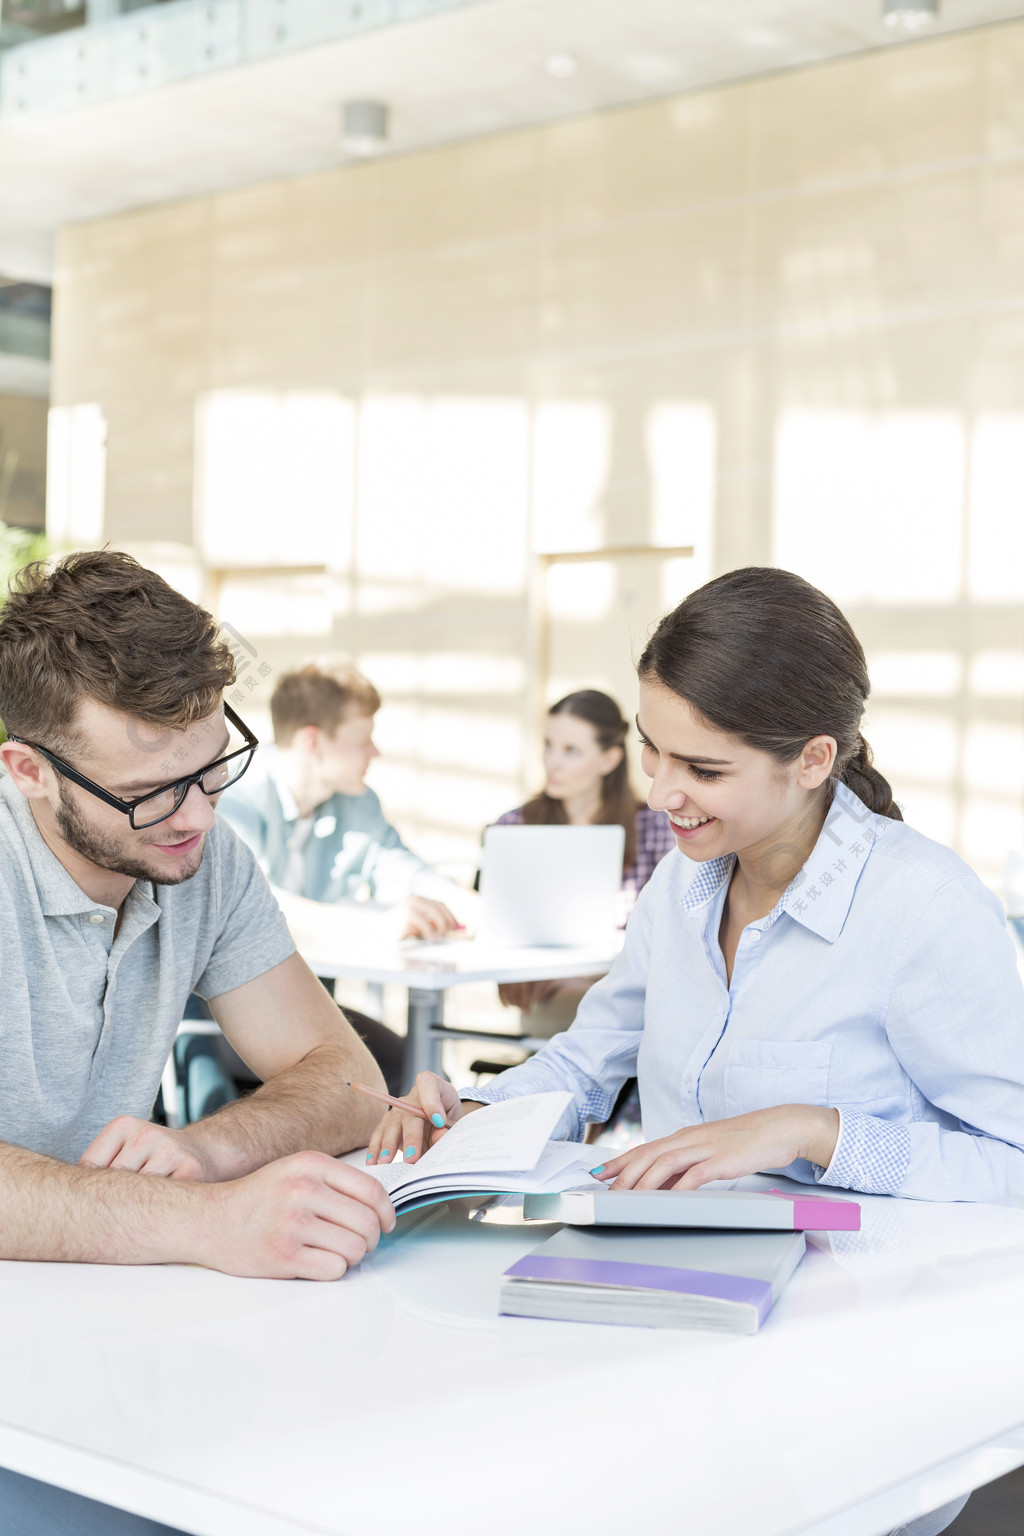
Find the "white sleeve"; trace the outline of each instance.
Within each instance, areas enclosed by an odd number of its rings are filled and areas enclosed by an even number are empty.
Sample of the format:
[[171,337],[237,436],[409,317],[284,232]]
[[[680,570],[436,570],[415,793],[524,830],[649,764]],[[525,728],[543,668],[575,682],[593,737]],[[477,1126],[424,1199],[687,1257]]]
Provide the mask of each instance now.
[[570,1030],[556,1036],[526,1062],[502,1073],[487,1086],[460,1090],[462,1098],[488,1104],[522,1095],[557,1090],[569,1090],[574,1096],[555,1133],[565,1139],[582,1139],[588,1122],[605,1122],[623,1083],[635,1074],[638,1051],[643,1028],[645,991],[650,949],[651,920],[647,884],[627,924],[624,947],[609,973],[586,992]]

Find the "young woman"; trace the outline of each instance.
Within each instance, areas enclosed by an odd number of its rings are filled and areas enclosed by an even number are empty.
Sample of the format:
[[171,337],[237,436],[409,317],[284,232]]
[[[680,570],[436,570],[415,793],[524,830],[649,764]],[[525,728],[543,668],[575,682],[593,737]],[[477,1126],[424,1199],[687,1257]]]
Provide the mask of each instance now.
[[[955,854],[907,827],[859,729],[869,685],[863,652],[846,619],[825,595],[787,571],[754,568],[732,572],[696,591],[662,621],[640,659],[640,724],[651,807],[668,816],[680,853],[663,860],[639,898],[619,961],[585,997],[573,1026],[526,1062],[465,1093],[476,1104],[549,1089],[570,1089],[574,1098],[560,1133],[580,1137],[588,1121],[601,1121],[625,1077],[637,1074],[646,1140],[600,1170],[616,1187],[697,1187],[709,1181],[767,1170],[850,1190],[936,1200],[1003,1202],[1024,1196],[1024,996],[1001,904]],[[370,1160],[422,1145],[423,1121],[391,1110],[370,1139]],[[413,1095],[442,1128],[470,1108],[449,1083],[423,1073]]]
[[[639,800],[630,783],[625,748],[629,726],[615,700],[599,690],[587,689],[568,694],[549,709],[546,725],[544,747],[545,788],[525,804],[502,815],[496,825],[568,824],[572,825],[621,824],[626,832],[620,902],[620,925],[625,925],[641,890],[662,858],[675,846],[669,821]],[[570,1026],[581,998],[596,977],[557,981],[545,980],[499,987],[501,1002],[529,1013],[528,1029],[532,1035],[549,1035]]]
[[[730,573],[695,592],[662,621],[640,659],[640,726],[652,808],[668,816],[680,853],[662,861],[637,902],[619,962],[584,998],[572,1029],[486,1087],[459,1092],[432,1074],[422,1073],[411,1096],[433,1120],[432,1138],[478,1104],[554,1088],[573,1092],[561,1134],[580,1137],[587,1122],[603,1120],[623,1078],[637,1073],[646,1141],[594,1171],[617,1187],[696,1188],[709,1181],[767,1170],[850,1190],[936,1200],[1001,1202],[1024,1196],[1024,997],[1001,905],[956,855],[905,826],[859,728],[870,686],[862,650],[846,619],[824,594],[783,570],[749,569]],[[418,1156],[424,1121],[390,1110],[371,1138],[368,1160],[387,1160],[399,1146]],[[901,1528],[898,1536],[938,1536],[967,1502],[963,1497]]]

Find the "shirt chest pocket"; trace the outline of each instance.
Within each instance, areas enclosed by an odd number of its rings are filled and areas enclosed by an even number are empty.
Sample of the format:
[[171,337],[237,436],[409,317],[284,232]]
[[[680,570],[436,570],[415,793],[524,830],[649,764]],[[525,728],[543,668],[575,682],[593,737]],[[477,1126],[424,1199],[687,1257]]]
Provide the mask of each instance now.
[[722,1081],[725,1116],[737,1115],[784,1104],[806,1104],[827,1105],[831,1041],[810,1041],[735,1040],[731,1042]]

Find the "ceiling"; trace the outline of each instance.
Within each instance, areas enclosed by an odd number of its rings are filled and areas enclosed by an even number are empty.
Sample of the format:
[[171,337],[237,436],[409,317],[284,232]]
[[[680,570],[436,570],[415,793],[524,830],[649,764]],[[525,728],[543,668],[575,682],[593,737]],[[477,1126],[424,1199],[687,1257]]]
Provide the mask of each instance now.
[[[0,118],[0,272],[45,282],[51,274],[54,231],[64,224],[271,179],[325,170],[343,163],[338,106],[346,97],[379,98],[392,106],[392,152],[406,152],[836,58],[877,47],[915,46],[881,25],[881,0],[478,0],[447,13],[208,73],[195,79],[53,114]],[[926,37],[1023,16],[1024,0],[943,0],[943,20]],[[552,78],[544,63],[554,53],[572,54],[578,68],[569,78]]]

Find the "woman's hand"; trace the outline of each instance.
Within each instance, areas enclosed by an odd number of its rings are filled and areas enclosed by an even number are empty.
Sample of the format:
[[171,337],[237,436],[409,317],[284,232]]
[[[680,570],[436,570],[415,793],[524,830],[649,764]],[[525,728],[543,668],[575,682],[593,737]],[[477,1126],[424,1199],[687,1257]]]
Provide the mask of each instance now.
[[419,1117],[393,1107],[386,1112],[376,1127],[370,1139],[366,1160],[368,1164],[390,1162],[400,1150],[406,1162],[412,1162],[445,1134],[448,1129],[468,1111],[483,1106],[463,1103],[451,1083],[431,1072],[420,1072],[413,1089],[404,1096],[408,1102],[421,1108],[429,1118],[425,1121]]
[[667,1137],[641,1145],[611,1160],[595,1174],[614,1189],[696,1189],[712,1180],[736,1178],[771,1168],[781,1168],[802,1157],[825,1168],[831,1160],[839,1133],[839,1116],[837,1110],[821,1106],[784,1105],[714,1122],[687,1127]]
[[433,899],[417,895],[410,895],[400,909],[400,939],[416,938],[429,940],[441,938],[461,928],[457,918],[445,904]]

